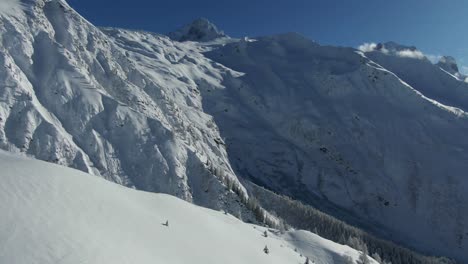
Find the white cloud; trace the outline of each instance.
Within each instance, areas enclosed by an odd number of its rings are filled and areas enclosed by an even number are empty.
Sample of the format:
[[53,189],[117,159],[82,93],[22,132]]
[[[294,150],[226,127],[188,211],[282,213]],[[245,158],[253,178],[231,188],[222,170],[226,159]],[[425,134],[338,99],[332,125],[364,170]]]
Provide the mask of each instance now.
[[437,62],[440,58],[442,56],[434,55],[427,54],[429,55],[427,55],[418,50],[413,50],[407,49],[398,51],[394,50],[389,50],[384,46],[386,45],[381,45],[374,43],[365,43],[357,47],[359,51],[366,52],[379,51],[383,53],[388,54],[390,53],[400,57],[408,58],[421,59],[427,58],[433,62]]
[[22,5],[20,2],[20,0],[0,0],[0,15],[15,15],[22,11]]
[[363,52],[370,52],[375,50],[377,46],[377,44],[375,43],[365,43],[361,45],[358,47],[358,51],[359,50]]
[[442,57],[441,55],[425,54],[424,55],[434,64],[438,63]]
[[397,56],[406,58],[423,59],[425,58],[425,56],[421,51],[417,50],[412,50],[406,49],[408,50],[397,51],[396,54]]
[[380,45],[380,48],[378,44],[374,43],[364,43],[358,47],[358,51],[359,50],[365,53],[365,52],[369,52],[376,51],[376,50],[386,54],[390,53],[389,52],[389,50],[384,47],[385,46]]

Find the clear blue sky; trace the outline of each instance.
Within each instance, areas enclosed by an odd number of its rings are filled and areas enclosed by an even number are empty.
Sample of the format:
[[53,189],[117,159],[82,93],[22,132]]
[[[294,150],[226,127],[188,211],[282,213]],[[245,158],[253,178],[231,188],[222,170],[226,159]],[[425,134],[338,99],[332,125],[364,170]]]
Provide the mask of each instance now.
[[452,55],[458,60],[459,64],[468,66],[468,1],[464,0],[297,0],[239,0],[235,1],[217,0],[134,0],[130,1],[116,0],[67,0],[71,5],[90,21],[99,26],[112,26],[146,30],[161,33],[167,33],[199,17],[207,18],[228,34],[235,37],[264,35],[294,31],[302,34],[321,43],[356,47],[364,42],[381,42],[391,40],[404,44],[417,46],[423,52],[434,55]]

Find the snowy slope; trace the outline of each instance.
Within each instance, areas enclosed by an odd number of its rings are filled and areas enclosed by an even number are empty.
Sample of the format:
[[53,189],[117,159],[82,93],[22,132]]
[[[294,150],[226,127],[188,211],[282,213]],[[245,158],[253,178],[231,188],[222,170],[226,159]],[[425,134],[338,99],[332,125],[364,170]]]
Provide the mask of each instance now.
[[438,101],[443,104],[461,109],[468,112],[468,83],[464,81],[466,77],[462,75],[458,72],[458,68],[453,58],[447,57],[442,58],[438,65],[433,65],[426,57],[410,56],[402,56],[401,52],[409,51],[408,47],[403,46],[393,42],[388,47],[388,43],[382,44],[384,51],[380,50],[376,50],[366,53],[366,56],[388,70],[392,71],[400,78],[426,96]]
[[22,7],[21,2],[18,0],[2,0],[0,3],[0,15],[14,15],[21,11]]
[[[305,263],[305,258],[300,256],[301,252],[317,263],[344,263],[343,256],[349,256],[356,260],[360,253],[348,247],[336,244],[304,231],[293,231],[276,235],[270,229],[268,237],[263,237],[264,227],[248,225],[230,215],[196,206],[169,195],[142,192],[126,188],[75,170],[43,162],[15,156],[0,151],[0,213],[0,263],[20,264],[47,263],[77,264],[82,263],[96,264],[107,263],[152,263],[178,264],[195,263],[253,263],[257,264],[268,263]],[[262,252],[265,245],[269,248],[269,255]],[[161,225],[169,220],[169,226]]]
[[24,13],[0,17],[0,148],[33,156],[39,159],[75,168],[127,186],[143,190],[172,194],[189,201],[213,208],[226,208],[232,212],[240,210],[236,196],[226,192],[219,180],[213,174],[213,167],[224,176],[237,180],[231,168],[216,125],[211,116],[204,113],[201,98],[195,80],[200,79],[215,83],[222,81],[217,70],[212,70],[194,56],[204,57],[195,51],[192,44],[177,45],[166,37],[148,33],[113,30],[106,30],[115,40],[85,20],[63,1],[30,0],[25,3]]
[[[420,65],[409,66],[406,60],[392,65],[438,81],[433,83],[434,90],[446,89],[447,98],[460,103],[445,105],[436,97],[414,89],[392,72],[370,60],[354,49],[322,46],[299,35],[293,33],[259,38],[253,42],[232,43],[207,53],[207,57],[244,74],[240,77],[225,77],[226,89],[216,91],[216,95],[203,94],[207,111],[215,116],[222,135],[226,140],[228,154],[237,174],[275,191],[312,204],[344,219],[358,219],[358,224],[375,233],[431,254],[441,254],[468,260],[468,182],[466,177],[468,153],[468,115],[460,107],[468,102],[465,98],[467,84],[448,75],[428,61],[422,61],[430,71]],[[334,205],[344,209],[352,215],[335,210]],[[436,85],[452,82],[453,85],[441,87]]]

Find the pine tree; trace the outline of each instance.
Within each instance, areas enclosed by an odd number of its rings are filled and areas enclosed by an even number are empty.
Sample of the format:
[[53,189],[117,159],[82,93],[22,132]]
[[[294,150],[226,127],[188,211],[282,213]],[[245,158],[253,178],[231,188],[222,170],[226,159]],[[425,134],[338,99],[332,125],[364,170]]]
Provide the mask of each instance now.
[[265,230],[263,235],[265,236],[263,237],[268,237],[268,234],[266,230]]
[[269,250],[267,246],[265,246],[264,250],[263,250],[265,254],[269,254]]

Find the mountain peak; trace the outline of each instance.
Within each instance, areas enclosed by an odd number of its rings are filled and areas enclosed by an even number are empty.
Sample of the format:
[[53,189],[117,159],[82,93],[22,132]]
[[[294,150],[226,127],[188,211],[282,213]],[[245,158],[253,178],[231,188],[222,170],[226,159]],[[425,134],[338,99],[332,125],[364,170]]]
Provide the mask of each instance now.
[[458,73],[459,71],[459,69],[456,61],[455,58],[454,58],[450,56],[442,56],[437,64],[437,66],[438,66],[443,69],[452,74]]
[[384,47],[388,50],[390,51],[397,52],[407,50],[411,51],[415,51],[418,49],[414,46],[408,46],[397,43],[393,41],[389,41],[384,43],[378,44],[378,46],[380,45]]
[[188,24],[176,31],[172,32],[167,35],[174,40],[183,42],[184,41],[193,41],[204,42],[213,40],[219,38],[224,37],[228,37],[224,32],[218,29],[215,25],[205,18],[199,18]]
[[377,51],[389,55],[405,58],[415,59],[429,61],[427,57],[419,50],[414,46],[410,46],[402,45],[392,41],[376,44],[372,43],[370,44],[366,43],[358,48],[362,51],[367,52]]

